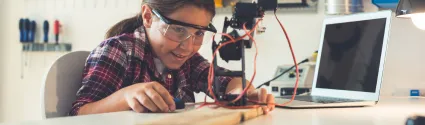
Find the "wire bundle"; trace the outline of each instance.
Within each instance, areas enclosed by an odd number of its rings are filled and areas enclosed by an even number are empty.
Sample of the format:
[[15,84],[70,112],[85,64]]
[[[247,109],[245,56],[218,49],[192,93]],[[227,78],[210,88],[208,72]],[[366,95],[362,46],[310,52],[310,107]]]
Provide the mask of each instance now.
[[254,70],[253,75],[248,83],[248,85],[237,98],[229,102],[219,102],[216,97],[212,90],[213,81],[214,77],[214,69],[213,64],[211,61],[210,65],[208,79],[208,88],[209,94],[213,97],[214,101],[215,102],[207,102],[206,99],[206,95],[204,101],[204,102],[201,106],[197,107],[200,108],[204,106],[213,105],[217,105],[215,106],[222,107],[232,109],[239,109],[256,108],[261,106],[262,105],[271,105],[284,106],[290,103],[294,100],[297,91],[299,80],[299,73],[298,66],[292,46],[290,39],[284,27],[278,18],[275,10],[274,14],[284,33],[288,43],[296,70],[296,81],[293,94],[291,100],[283,104],[281,104],[271,103],[273,104],[260,102],[257,100],[248,100],[248,101],[253,103],[253,105],[243,106],[227,106],[227,104],[236,102],[237,101],[241,99],[247,92],[250,87],[252,87],[252,84],[251,84],[254,80],[256,73],[256,61],[258,53],[258,50],[257,45],[255,40],[250,34],[256,29],[258,25],[262,20],[262,18],[257,21],[253,29],[249,31],[246,28],[245,23],[243,26],[244,31],[245,29],[245,33],[243,36],[236,38],[236,39],[231,36],[228,34],[223,33],[221,34],[231,39],[228,41],[224,42],[217,47],[213,54],[213,56],[212,61],[215,59],[217,53],[220,48],[231,43],[234,43],[242,39],[247,36],[252,40],[256,49],[256,53],[254,59]]

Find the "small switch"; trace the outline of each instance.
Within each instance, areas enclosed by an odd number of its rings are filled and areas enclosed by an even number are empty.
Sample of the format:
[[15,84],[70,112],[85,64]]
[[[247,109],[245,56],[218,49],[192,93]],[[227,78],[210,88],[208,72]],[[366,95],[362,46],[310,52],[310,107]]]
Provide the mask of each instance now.
[[272,92],[278,92],[279,88],[278,90],[278,87],[272,87]]
[[289,75],[289,78],[294,78],[296,76],[295,73],[291,72]]

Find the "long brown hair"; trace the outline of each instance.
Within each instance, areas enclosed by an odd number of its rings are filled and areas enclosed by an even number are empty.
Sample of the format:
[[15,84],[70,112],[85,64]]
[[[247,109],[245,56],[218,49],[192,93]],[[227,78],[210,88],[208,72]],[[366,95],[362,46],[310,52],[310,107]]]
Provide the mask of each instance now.
[[[174,12],[178,9],[185,6],[186,5],[193,5],[197,7],[202,8],[206,10],[211,13],[214,18],[215,14],[215,5],[213,0],[143,0],[143,1],[142,5],[146,4],[147,5],[152,9],[158,10],[160,12],[166,16]],[[136,29],[143,25],[142,20],[141,13],[140,13],[135,16],[121,21],[116,24],[109,29],[106,34],[106,38],[108,38],[119,35],[125,33],[132,33]]]

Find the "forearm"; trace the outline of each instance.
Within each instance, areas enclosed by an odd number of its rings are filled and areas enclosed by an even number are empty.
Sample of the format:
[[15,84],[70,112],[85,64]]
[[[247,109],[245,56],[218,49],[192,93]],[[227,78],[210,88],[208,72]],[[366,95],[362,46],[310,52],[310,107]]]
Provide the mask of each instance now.
[[81,107],[78,112],[78,115],[82,115],[93,114],[102,113],[113,112],[129,110],[130,108],[127,103],[125,99],[125,97],[123,89],[121,89],[105,98],[98,101],[86,104]]
[[[239,93],[243,91],[242,86],[242,78],[236,77],[238,78],[233,78],[228,84],[226,89],[226,93]],[[255,87],[254,86],[250,86],[250,85],[249,81],[246,81],[246,87],[249,87],[248,91],[254,91],[255,89]]]

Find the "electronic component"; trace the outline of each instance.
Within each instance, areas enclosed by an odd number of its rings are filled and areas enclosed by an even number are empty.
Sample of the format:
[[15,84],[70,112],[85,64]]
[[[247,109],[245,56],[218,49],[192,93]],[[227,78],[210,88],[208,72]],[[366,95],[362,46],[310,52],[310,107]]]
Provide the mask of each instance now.
[[176,109],[184,109],[185,108],[185,104],[183,100],[182,102],[182,100],[178,98],[174,98],[175,106],[176,104]]
[[[278,66],[278,67],[275,73],[276,79],[270,82],[270,87],[272,91],[272,94],[277,97],[279,96],[292,95],[294,88],[294,87],[296,80],[296,73],[295,69],[292,68],[292,65],[281,65],[283,66]],[[313,62],[303,64],[299,65],[299,86],[297,90],[297,94],[302,94],[308,92],[310,92],[312,85],[315,67],[315,63]],[[289,68],[289,72],[283,73],[288,70]],[[282,75],[280,74],[285,73]]]
[[[282,71],[280,71],[280,74],[276,74],[275,77],[274,77],[270,80],[269,80],[266,82],[258,86],[257,89],[262,87],[263,86],[269,86],[271,81],[273,81],[280,77],[284,74],[295,68],[295,65],[291,66],[290,68],[286,68],[286,70]],[[311,57],[305,59],[298,63],[296,64],[299,65],[309,62],[312,63],[316,62],[316,58],[317,58],[318,51],[316,50]],[[303,69],[299,69],[299,72],[302,73],[303,71]],[[294,76],[296,75],[292,76],[292,77],[296,77]]]
[[[227,29],[230,27],[234,29],[228,34],[234,38],[238,38],[240,36],[237,30],[242,30],[245,23],[247,30],[251,30],[254,28],[257,18],[260,18],[264,16],[265,11],[275,11],[277,7],[277,0],[258,0],[258,3],[246,3],[240,2],[236,3],[232,17],[230,19],[226,17],[224,22],[223,33],[227,33]],[[244,48],[251,48],[252,44],[252,40],[246,40],[242,39],[233,43],[231,43],[223,47],[219,50],[221,58],[227,62],[231,60],[235,60],[236,61],[241,60],[242,70],[240,71],[224,71],[219,69],[217,65],[217,59],[213,59],[213,69],[215,75],[213,81],[213,90],[216,97],[221,101],[230,99],[238,95],[227,95],[220,91],[219,87],[221,83],[218,82],[218,76],[224,76],[241,77],[242,79],[246,79],[245,74],[245,58],[244,56],[245,52]],[[221,40],[218,44],[214,41],[212,42],[212,46],[213,54],[217,50],[218,46],[230,40],[228,37],[223,36]],[[246,95],[242,95],[244,96],[237,102],[228,105],[239,106],[246,105]],[[242,80],[242,88],[246,88],[246,80]],[[254,32],[252,32],[250,36],[254,36]]]

